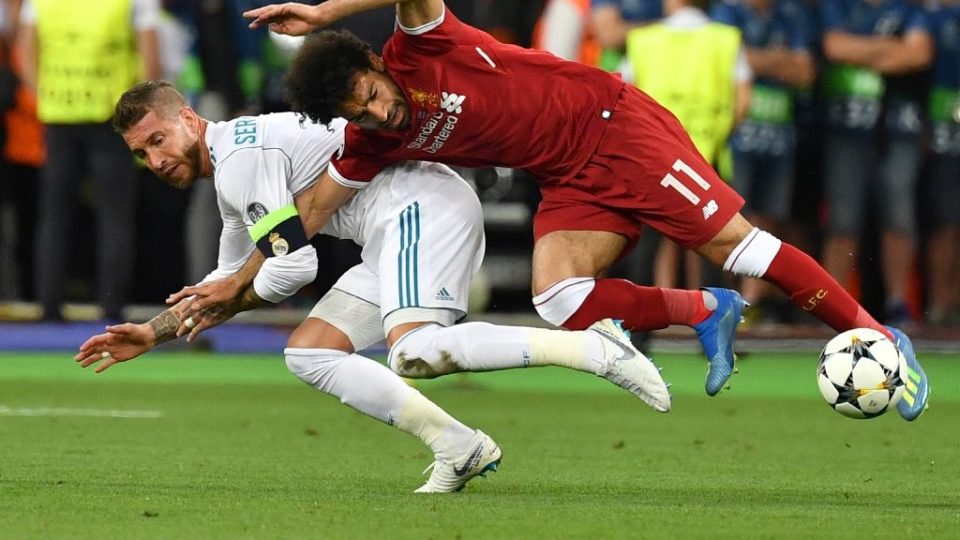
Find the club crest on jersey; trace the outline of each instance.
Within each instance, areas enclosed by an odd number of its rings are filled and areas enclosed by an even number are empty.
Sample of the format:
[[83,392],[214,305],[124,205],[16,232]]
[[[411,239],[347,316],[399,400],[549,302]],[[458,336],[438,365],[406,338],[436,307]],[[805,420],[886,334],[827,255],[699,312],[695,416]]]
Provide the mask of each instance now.
[[445,92],[441,92],[441,98],[440,107],[444,109],[449,113],[456,114],[462,114],[462,105],[466,98],[466,96]]
[[409,93],[412,101],[416,104],[422,107],[426,106],[435,107],[438,105],[439,99],[437,93],[430,92],[408,87],[407,90]]
[[268,242],[270,243],[272,252],[276,256],[282,256],[288,253],[289,249],[289,243],[276,232],[271,232],[268,238]]
[[251,222],[254,224],[256,223],[268,214],[266,207],[262,204],[258,202],[254,202],[248,206],[247,210],[247,214]]

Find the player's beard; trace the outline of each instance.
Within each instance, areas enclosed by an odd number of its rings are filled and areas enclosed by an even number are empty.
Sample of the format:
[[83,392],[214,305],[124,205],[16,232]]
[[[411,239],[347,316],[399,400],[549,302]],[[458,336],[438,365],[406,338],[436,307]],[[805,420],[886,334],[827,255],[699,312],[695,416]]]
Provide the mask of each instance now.
[[200,173],[201,167],[201,150],[199,141],[195,141],[192,145],[188,147],[184,153],[184,159],[181,164],[187,171],[180,171],[180,177],[169,179],[174,186],[181,189],[186,189],[190,187],[197,178]]
[[395,114],[402,117],[400,124],[395,127],[391,127],[383,126],[389,131],[393,131],[398,132],[406,130],[409,126],[410,120],[409,108],[404,100],[396,100],[394,106]]

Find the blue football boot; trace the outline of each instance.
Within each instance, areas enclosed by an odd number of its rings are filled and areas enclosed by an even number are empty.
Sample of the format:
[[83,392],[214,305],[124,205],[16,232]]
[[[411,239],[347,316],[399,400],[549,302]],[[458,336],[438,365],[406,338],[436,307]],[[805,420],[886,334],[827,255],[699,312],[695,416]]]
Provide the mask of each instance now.
[[717,306],[713,313],[705,320],[693,326],[699,338],[709,362],[709,367],[705,385],[706,393],[711,396],[716,395],[724,386],[734,371],[734,362],[735,358],[733,347],[737,327],[741,320],[742,311],[747,305],[739,293],[733,290],[720,288],[704,288],[716,298]]
[[899,329],[888,326],[886,328],[895,336],[895,343],[905,357],[907,365],[907,372],[900,375],[905,385],[901,399],[897,405],[899,413],[905,420],[912,421],[919,417],[927,408],[930,388],[927,376],[917,360],[913,345],[909,337]]

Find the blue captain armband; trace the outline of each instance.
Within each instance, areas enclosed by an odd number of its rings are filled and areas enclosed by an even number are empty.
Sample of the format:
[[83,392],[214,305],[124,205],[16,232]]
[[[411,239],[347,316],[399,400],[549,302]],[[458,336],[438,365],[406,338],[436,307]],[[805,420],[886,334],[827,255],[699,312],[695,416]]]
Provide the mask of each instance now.
[[309,244],[301,221],[294,205],[290,204],[267,214],[257,221],[249,230],[251,238],[261,252],[267,257],[282,256],[296,251]]

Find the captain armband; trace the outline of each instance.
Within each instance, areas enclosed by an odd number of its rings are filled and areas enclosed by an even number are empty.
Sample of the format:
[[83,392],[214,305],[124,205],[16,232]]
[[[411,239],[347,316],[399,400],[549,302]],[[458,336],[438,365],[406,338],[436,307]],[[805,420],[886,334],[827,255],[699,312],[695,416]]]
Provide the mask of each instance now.
[[294,205],[290,204],[266,214],[255,223],[250,229],[250,236],[260,251],[268,258],[292,253],[309,244],[300,218]]

